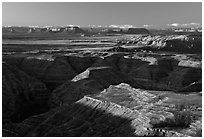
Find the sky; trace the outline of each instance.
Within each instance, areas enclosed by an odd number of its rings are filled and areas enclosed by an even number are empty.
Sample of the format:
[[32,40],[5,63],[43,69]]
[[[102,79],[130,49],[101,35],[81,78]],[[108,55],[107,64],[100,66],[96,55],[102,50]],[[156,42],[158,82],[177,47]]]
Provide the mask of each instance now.
[[202,23],[202,2],[171,2],[173,3],[167,2],[131,2],[133,3],[127,2],[98,2],[94,3],[88,2],[84,3],[80,2],[76,3],[70,2],[42,2],[27,3],[23,2],[2,2],[2,25],[5,26],[51,26],[55,26],[70,25],[70,24],[83,26],[94,25],[100,25],[104,26],[109,25],[122,25],[126,24],[135,26],[152,25],[160,27],[167,25],[165,24],[178,23],[182,24],[189,23]]

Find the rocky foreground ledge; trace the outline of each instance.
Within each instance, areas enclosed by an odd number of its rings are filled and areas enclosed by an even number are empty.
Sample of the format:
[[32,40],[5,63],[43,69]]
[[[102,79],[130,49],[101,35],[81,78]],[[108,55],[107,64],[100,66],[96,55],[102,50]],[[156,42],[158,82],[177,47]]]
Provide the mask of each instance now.
[[[196,110],[190,112],[194,114],[194,118],[184,114],[184,115],[181,114],[191,111],[186,105],[185,108],[179,109],[175,102],[180,101],[180,105],[182,105],[182,101],[190,96],[180,95],[181,100],[178,100],[177,94],[170,92],[158,92],[154,93],[139,89],[135,89],[126,84],[122,83],[118,85],[111,86],[98,94],[84,97],[71,105],[64,105],[51,110],[49,112],[33,116],[20,123],[16,124],[5,125],[3,128],[3,136],[80,136],[121,136],[119,137],[128,136],[165,136],[174,137],[197,136],[202,129],[201,115],[201,111]],[[198,96],[194,94],[190,97],[199,100]]]

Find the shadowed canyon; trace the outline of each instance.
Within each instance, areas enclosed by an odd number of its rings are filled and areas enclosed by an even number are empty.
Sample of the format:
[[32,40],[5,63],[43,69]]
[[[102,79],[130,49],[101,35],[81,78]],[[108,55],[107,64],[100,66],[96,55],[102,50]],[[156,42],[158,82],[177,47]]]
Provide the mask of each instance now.
[[[180,35],[155,35],[149,34],[148,30],[142,29],[131,32],[127,32],[127,34],[117,35],[108,30],[109,35],[95,36],[90,33],[86,36],[62,40],[47,40],[50,36],[50,32],[45,32],[45,36],[44,40],[33,40],[34,30],[26,31],[28,38],[22,32],[16,35],[12,39],[12,33],[7,29],[3,38],[2,75],[2,119],[3,127],[2,132],[3,136],[14,136],[18,137],[27,136],[35,136],[88,137],[142,137],[146,136],[175,137],[202,136],[202,42],[200,34]],[[78,28],[76,28],[74,34],[86,33]],[[61,31],[58,37],[66,36],[65,31]]]

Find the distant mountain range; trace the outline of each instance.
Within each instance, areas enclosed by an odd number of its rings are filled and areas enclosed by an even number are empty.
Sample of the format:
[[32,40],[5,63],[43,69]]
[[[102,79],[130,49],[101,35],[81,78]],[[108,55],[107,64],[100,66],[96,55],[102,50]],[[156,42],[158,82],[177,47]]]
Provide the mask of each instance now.
[[3,34],[8,33],[47,33],[66,33],[86,35],[89,34],[126,34],[149,34],[149,32],[147,29],[143,28],[139,28],[128,26],[130,27],[122,27],[124,28],[118,27],[110,27],[82,27],[71,25],[73,26],[61,26],[57,27],[49,26],[40,27],[36,26],[32,27],[34,26],[25,27],[27,26],[11,26],[3,27],[2,30]]
[[172,34],[176,33],[182,34],[197,33],[201,33],[202,31],[202,25],[199,23],[191,23],[185,24],[173,23],[171,24],[167,24],[165,27],[159,28],[153,25],[145,25],[142,27],[137,27],[133,25],[114,25],[104,26],[90,25],[86,27],[76,25],[56,26],[3,26],[2,29],[3,37],[12,33],[22,34],[48,33],[53,33],[68,34],[73,35],[75,34],[83,36],[95,35],[106,34],[152,34],[150,33],[157,34]]
[[174,27],[187,28],[200,28],[203,26],[199,23],[193,23],[183,24],[177,23],[171,23],[173,24],[168,24],[166,25],[170,27]]
[[[171,27],[176,28],[202,28],[202,24],[201,23],[197,23],[191,22],[193,23],[182,23],[184,24],[178,23],[173,23],[167,24],[162,27],[161,27],[154,25],[150,25],[146,24],[142,26],[130,25],[132,24],[118,25],[116,24],[103,26],[101,25],[90,25],[86,26],[74,25],[70,24],[72,25],[56,26],[14,26],[17,27],[22,27],[39,28],[51,28],[68,27],[78,27],[85,28],[83,27],[88,28],[86,27],[91,28],[150,28],[154,29],[165,28],[173,28]],[[13,26],[2,26],[5,27],[15,27]]]

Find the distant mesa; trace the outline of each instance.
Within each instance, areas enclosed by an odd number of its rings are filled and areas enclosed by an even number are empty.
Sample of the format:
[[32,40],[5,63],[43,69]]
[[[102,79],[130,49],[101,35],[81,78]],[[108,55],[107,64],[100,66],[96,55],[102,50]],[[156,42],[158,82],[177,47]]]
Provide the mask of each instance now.
[[24,27],[14,26],[10,26],[8,27],[3,27],[2,30],[3,34],[12,33],[29,33],[27,34],[34,33],[54,33],[71,33],[79,34],[77,33],[91,34],[89,33],[93,34],[108,33],[106,34],[113,33],[130,34],[149,34],[149,32],[147,29],[143,28],[135,28],[133,27],[129,28],[111,27],[105,27],[101,29],[97,28],[90,27],[86,28],[87,27],[71,26],[53,27],[46,26],[44,27]]
[[129,28],[127,32],[127,34],[149,34],[149,31],[147,29],[141,28]]

